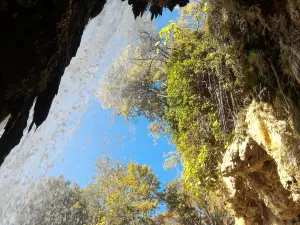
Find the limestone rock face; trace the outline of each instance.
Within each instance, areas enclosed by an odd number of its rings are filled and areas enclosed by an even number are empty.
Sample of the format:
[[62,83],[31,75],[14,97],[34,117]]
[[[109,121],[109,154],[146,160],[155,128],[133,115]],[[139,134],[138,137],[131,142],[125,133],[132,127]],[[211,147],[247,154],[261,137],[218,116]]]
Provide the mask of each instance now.
[[298,185],[300,172],[297,154],[299,154],[300,138],[288,121],[283,121],[276,118],[276,113],[270,105],[253,102],[248,109],[246,115],[247,131],[247,135],[238,137],[224,156],[221,171],[230,193],[228,199],[236,213],[236,217],[245,224],[300,224],[298,216],[300,212],[299,189]]

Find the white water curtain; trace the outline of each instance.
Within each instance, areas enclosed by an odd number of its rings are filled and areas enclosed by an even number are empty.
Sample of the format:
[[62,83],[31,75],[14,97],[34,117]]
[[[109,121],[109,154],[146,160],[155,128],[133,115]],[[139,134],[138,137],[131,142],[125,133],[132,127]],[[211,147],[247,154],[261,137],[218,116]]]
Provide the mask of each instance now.
[[[77,54],[66,69],[60,85],[59,92],[53,103],[47,120],[34,132],[27,134],[27,128],[22,139],[20,144],[14,148],[3,164],[0,169],[0,225],[21,225],[30,224],[30,219],[31,215],[28,208],[29,202],[36,198],[36,201],[41,201],[40,190],[37,190],[36,195],[27,195],[25,191],[29,184],[45,176],[47,169],[51,168],[55,155],[60,151],[64,151],[69,140],[72,134],[79,122],[88,105],[89,100],[94,97],[95,90],[97,87],[99,76],[104,73],[112,62],[114,57],[119,56],[122,51],[124,46],[129,44],[135,47],[136,41],[137,29],[142,23],[140,19],[135,20],[130,6],[125,2],[118,0],[108,0],[102,12],[97,17],[90,21],[83,35],[80,47],[77,52]],[[2,129],[5,122],[0,125],[0,130]]]

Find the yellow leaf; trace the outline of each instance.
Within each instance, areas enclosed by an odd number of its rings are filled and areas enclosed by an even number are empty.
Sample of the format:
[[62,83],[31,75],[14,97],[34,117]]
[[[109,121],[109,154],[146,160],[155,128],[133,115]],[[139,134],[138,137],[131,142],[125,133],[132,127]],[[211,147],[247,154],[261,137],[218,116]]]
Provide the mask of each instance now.
[[208,6],[207,2],[204,3],[203,12],[207,12]]

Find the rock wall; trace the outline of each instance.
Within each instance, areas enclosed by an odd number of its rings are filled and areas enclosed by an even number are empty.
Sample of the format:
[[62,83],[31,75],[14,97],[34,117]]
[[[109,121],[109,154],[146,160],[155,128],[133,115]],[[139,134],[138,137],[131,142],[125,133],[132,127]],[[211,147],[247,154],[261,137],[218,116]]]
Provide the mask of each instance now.
[[246,126],[246,134],[238,136],[224,156],[221,171],[228,188],[230,195],[228,199],[236,213],[238,223],[249,225],[260,224],[300,224],[299,215],[300,211],[299,190],[300,173],[299,166],[300,138],[290,122],[278,119],[276,111],[273,107],[266,103],[258,103],[254,101],[249,107],[245,116]]
[[45,120],[47,116],[54,97],[57,93],[60,81],[65,69],[69,64],[73,56],[75,56],[80,43],[82,34],[85,26],[91,17],[101,12],[106,0],[69,0],[53,1],[47,0],[23,1],[12,0],[8,1],[2,1],[0,12],[0,26],[1,30],[0,41],[0,120],[10,114],[10,118],[5,128],[5,131],[0,140],[0,165],[13,147],[18,144],[23,134],[23,131],[26,126],[30,108],[36,98],[36,102],[34,111],[34,123],[38,126]]

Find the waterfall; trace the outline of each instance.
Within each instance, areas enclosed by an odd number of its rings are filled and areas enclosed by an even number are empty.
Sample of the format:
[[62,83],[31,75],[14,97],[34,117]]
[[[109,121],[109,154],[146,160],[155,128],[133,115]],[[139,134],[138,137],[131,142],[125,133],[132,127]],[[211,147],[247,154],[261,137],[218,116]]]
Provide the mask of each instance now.
[[[58,152],[64,150],[73,132],[76,128],[91,99],[94,95],[98,82],[99,77],[112,62],[114,58],[120,55],[126,45],[136,46],[137,29],[141,23],[140,19],[135,20],[133,16],[131,7],[125,2],[118,0],[109,0],[100,15],[90,21],[86,28],[79,48],[76,55],[66,69],[60,85],[59,91],[53,103],[47,120],[34,132],[35,128],[28,134],[28,127],[24,130],[24,135],[19,145],[15,147],[7,157],[0,169],[0,225],[19,225],[30,224],[30,214],[28,211],[29,198],[25,191],[29,183],[44,177],[47,171],[52,165],[53,159]],[[3,122],[0,126],[0,134],[3,127]],[[37,200],[39,195],[37,191]]]

